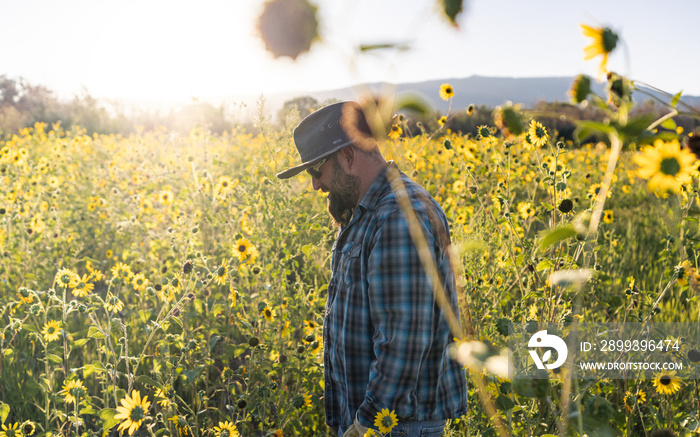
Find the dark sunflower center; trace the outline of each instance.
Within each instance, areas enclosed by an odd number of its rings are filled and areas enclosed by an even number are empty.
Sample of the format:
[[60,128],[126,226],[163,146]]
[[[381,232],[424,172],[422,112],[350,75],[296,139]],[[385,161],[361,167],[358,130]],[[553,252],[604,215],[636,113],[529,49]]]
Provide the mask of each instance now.
[[388,428],[392,426],[393,421],[391,416],[384,416],[382,419],[382,423],[384,427]]
[[659,381],[661,381],[659,382],[664,385],[668,385],[671,383],[671,379],[669,376],[665,376],[665,375],[661,377]]
[[70,283],[70,276],[65,274],[61,276],[61,281],[63,284],[67,284]]
[[609,28],[604,28],[602,35],[602,44],[604,51],[608,53],[612,52],[615,48],[618,40],[618,36]]
[[538,126],[535,130],[535,134],[537,138],[543,138],[546,136],[546,132],[544,128]]
[[129,417],[131,421],[136,422],[137,422],[143,419],[145,411],[144,410],[141,405],[137,405],[131,410],[130,415]]
[[241,245],[238,247],[238,251],[244,253],[242,252],[246,252],[246,247],[245,245]]
[[664,158],[661,162],[660,167],[660,171],[665,174],[670,176],[674,176],[680,171],[681,167],[678,161],[674,156],[669,158]]

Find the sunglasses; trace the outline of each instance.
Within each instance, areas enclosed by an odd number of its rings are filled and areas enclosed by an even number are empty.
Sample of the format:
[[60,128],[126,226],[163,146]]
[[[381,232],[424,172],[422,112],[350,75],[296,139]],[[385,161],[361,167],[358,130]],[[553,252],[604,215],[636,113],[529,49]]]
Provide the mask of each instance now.
[[308,174],[312,176],[314,178],[319,179],[323,176],[322,175],[320,171],[320,167],[328,160],[328,157],[322,159],[312,166],[310,167],[306,170]]

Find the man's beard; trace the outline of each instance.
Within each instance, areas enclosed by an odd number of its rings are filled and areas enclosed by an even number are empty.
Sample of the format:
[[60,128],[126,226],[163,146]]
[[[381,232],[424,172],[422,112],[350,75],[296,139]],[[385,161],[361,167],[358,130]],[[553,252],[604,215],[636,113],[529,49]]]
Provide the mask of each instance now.
[[348,224],[352,216],[353,211],[358,202],[359,190],[359,177],[345,173],[336,158],[333,162],[334,175],[329,188],[329,194],[327,198],[328,204],[328,210],[332,218],[335,227],[344,226]]

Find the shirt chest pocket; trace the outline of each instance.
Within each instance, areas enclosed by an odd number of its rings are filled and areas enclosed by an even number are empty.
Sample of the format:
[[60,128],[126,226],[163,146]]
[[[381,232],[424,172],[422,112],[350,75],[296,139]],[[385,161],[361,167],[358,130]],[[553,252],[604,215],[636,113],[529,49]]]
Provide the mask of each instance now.
[[343,282],[346,287],[354,284],[358,282],[362,279],[362,246],[354,242],[347,242],[342,249],[341,253],[340,268],[339,276],[342,278]]

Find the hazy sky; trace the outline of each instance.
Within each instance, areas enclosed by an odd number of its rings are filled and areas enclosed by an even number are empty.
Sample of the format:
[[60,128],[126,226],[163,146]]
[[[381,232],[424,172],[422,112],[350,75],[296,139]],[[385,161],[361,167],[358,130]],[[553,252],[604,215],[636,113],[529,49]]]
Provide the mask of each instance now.
[[[583,49],[590,41],[581,34],[580,23],[610,27],[620,34],[622,41],[608,63],[611,69],[673,93],[683,90],[685,94],[700,95],[700,31],[696,30],[700,9],[699,0],[652,1],[648,0],[465,0],[466,9],[459,18],[459,29],[452,28],[437,12],[438,0],[309,0],[318,6],[322,41],[294,62],[287,58],[273,59],[257,36],[256,21],[263,4],[262,0],[191,0],[2,0],[0,7],[0,74],[47,86],[63,97],[70,97],[85,88],[95,97],[152,100],[187,100],[192,97],[212,100],[234,95],[329,89],[373,81],[406,82],[478,75],[514,77],[596,75],[599,61],[583,61]],[[361,43],[405,42],[413,46],[410,51],[358,55],[354,48]]]

